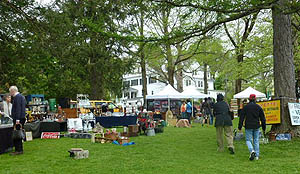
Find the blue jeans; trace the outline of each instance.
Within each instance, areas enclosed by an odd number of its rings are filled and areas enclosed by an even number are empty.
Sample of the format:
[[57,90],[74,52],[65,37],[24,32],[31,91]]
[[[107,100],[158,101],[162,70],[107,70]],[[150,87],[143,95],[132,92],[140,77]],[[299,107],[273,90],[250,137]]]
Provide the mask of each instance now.
[[211,114],[209,118],[210,119],[209,123],[211,124],[209,125],[213,125],[214,118],[212,114]]
[[259,157],[259,129],[245,129],[246,143],[248,147],[250,154],[253,151],[255,151],[257,157]]

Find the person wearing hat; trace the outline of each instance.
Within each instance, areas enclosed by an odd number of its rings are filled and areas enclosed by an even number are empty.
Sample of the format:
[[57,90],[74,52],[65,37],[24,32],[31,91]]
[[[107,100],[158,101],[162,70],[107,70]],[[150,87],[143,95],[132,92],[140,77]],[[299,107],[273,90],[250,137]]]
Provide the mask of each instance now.
[[[262,126],[263,133],[265,133],[266,125],[266,121],[264,113],[262,108],[257,104],[256,103],[256,95],[252,93],[249,97],[249,103],[245,106],[241,112],[238,129],[241,131],[244,121],[245,119],[245,129],[246,143],[248,147],[250,153],[249,160],[254,160],[254,159],[258,160],[259,158],[260,153],[259,148],[259,130],[260,126]],[[261,125],[260,124],[261,121]]]
[[218,151],[220,152],[224,151],[224,133],[227,140],[228,145],[228,149],[230,153],[230,154],[234,154],[233,135],[232,122],[231,117],[229,114],[230,109],[228,104],[224,101],[224,97],[222,94],[218,94],[217,97],[217,102],[218,103],[214,104],[214,108],[213,112],[215,117],[215,123],[217,138]]

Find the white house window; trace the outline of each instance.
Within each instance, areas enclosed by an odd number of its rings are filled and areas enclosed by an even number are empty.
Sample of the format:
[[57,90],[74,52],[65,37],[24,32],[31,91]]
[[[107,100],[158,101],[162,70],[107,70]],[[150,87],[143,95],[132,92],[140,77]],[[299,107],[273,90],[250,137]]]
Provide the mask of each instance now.
[[127,98],[125,97],[129,98],[129,92],[125,92],[124,94],[124,98]]
[[203,81],[200,82],[200,87],[203,87]]
[[124,81],[123,83],[125,88],[130,86],[130,81]]
[[136,98],[137,94],[136,92],[131,92],[131,98]]
[[191,84],[191,80],[186,80],[186,86],[190,86]]
[[207,76],[207,78],[210,78],[210,73],[208,71]]
[[138,79],[134,79],[136,80],[131,80],[131,86],[137,86],[138,84]]
[[143,83],[143,80],[141,78],[140,80],[140,85],[144,84]]
[[198,87],[200,87],[201,83],[200,85],[200,81],[198,81]]
[[149,77],[149,84],[156,83],[156,79],[151,77]]

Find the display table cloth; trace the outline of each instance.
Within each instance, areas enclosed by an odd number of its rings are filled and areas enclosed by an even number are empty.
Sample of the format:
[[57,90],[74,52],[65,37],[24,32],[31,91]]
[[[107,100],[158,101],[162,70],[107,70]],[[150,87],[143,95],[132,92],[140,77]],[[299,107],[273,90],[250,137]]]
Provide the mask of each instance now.
[[24,128],[26,132],[32,132],[32,137],[35,138],[39,138],[41,137],[40,126],[40,122],[33,122],[31,123],[25,123]]
[[41,122],[40,131],[41,132],[62,132],[67,131],[67,122]]
[[67,122],[33,122],[31,123],[26,123],[24,126],[25,131],[27,132],[31,131],[33,136],[33,138],[40,138],[42,132],[62,132],[67,131]]
[[127,116],[117,117],[112,116],[108,117],[96,117],[96,123],[100,122],[100,125],[106,128],[118,126],[125,126],[132,125],[136,125],[137,121],[137,116]]
[[13,148],[12,134],[13,130],[13,126],[11,125],[0,125],[0,154],[7,152]]

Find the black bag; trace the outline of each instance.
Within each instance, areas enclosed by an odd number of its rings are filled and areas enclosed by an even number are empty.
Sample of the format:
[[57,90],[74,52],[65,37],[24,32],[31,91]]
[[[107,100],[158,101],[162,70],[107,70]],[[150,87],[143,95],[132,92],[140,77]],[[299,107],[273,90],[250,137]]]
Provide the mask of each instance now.
[[15,129],[17,128],[14,129],[12,137],[14,141],[15,140],[25,139],[25,134],[22,128],[22,125],[20,129]]
[[228,111],[229,116],[230,115],[232,121],[234,118],[234,112],[232,111]]

